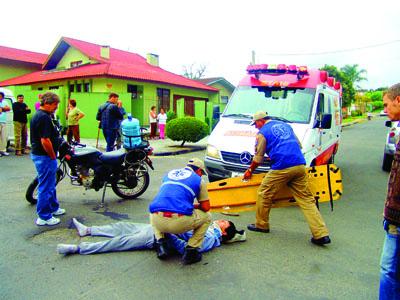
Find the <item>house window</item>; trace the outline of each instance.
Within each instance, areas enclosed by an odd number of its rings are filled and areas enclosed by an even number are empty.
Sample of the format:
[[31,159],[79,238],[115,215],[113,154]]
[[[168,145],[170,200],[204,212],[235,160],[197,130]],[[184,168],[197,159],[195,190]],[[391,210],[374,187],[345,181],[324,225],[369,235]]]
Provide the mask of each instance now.
[[59,88],[59,86],[51,86],[50,85],[49,90],[55,90]]
[[157,88],[157,92],[158,108],[159,108],[163,107],[166,112],[170,110],[170,90],[168,89]]
[[70,63],[70,67],[72,68],[77,67],[82,64],[82,60],[78,61],[74,61]]
[[227,104],[228,102],[228,96],[221,96],[221,103],[223,104]]
[[82,92],[82,84],[76,84],[76,92]]
[[69,92],[72,93],[74,92],[74,85],[72,84],[70,85],[69,86]]
[[38,87],[37,91],[38,90],[43,90],[43,87]]
[[133,85],[129,84],[127,86],[127,92],[130,93],[131,93],[131,99],[137,99],[138,97],[138,92],[137,85]]
[[91,87],[90,83],[85,83],[83,84],[84,92],[89,93],[91,91]]

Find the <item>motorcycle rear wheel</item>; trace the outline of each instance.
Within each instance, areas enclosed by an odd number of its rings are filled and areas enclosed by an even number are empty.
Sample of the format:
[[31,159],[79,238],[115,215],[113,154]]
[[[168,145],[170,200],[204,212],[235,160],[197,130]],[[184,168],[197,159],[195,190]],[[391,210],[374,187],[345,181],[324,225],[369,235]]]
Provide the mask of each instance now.
[[120,197],[124,199],[134,199],[138,197],[144,193],[147,189],[149,185],[150,181],[149,173],[145,172],[142,176],[137,177],[137,185],[133,188],[128,187],[123,179],[122,179],[117,182],[112,183],[112,189],[115,194]]
[[[26,199],[30,204],[35,205],[37,204],[37,196],[38,192],[37,188],[39,183],[37,177],[35,177],[28,187],[26,193]],[[63,172],[59,169],[56,174],[56,185],[58,184],[61,179],[63,175]]]

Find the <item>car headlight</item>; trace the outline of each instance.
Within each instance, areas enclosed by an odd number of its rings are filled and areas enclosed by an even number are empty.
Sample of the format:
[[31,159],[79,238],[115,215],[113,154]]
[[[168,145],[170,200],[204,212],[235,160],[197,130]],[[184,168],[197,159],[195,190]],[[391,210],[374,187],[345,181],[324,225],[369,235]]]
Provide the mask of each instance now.
[[210,145],[207,145],[206,154],[206,156],[212,157],[213,158],[220,159],[220,153],[218,149],[214,146]]

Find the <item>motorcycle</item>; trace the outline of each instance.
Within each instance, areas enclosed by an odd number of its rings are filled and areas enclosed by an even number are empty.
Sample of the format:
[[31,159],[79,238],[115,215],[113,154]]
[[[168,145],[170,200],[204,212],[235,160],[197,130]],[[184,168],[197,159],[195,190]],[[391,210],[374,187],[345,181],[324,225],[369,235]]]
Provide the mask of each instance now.
[[[56,174],[56,185],[66,177],[69,177],[72,185],[81,186],[87,190],[92,189],[99,191],[102,187],[103,191],[101,205],[103,208],[106,188],[110,186],[115,194],[124,199],[135,199],[144,193],[148,188],[150,181],[149,172],[148,168],[154,169],[152,162],[149,156],[152,154],[152,148],[147,140],[143,140],[139,146],[132,150],[125,150],[124,148],[104,153],[95,148],[74,142],[70,145],[62,137],[61,140],[58,158],[59,162]],[[37,204],[37,196],[38,178],[36,177],[27,188],[26,195],[26,200],[32,204]]]

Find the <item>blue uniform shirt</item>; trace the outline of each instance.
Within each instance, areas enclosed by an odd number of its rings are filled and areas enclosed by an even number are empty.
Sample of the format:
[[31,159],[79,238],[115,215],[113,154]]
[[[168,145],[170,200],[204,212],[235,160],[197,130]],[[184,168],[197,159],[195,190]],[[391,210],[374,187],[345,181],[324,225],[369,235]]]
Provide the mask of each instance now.
[[149,207],[151,213],[160,212],[169,212],[178,213],[189,216],[193,214],[194,204],[194,199],[199,196],[201,183],[201,177],[194,173],[192,169],[187,167],[187,168],[171,170],[163,179],[162,184],[158,193],[152,202]]
[[291,126],[284,122],[276,120],[270,120],[260,129],[259,134],[263,135],[267,142],[267,145],[265,151],[270,158],[272,163],[271,168],[273,170],[280,170],[299,165],[305,165],[306,162],[301,150],[300,146]]

